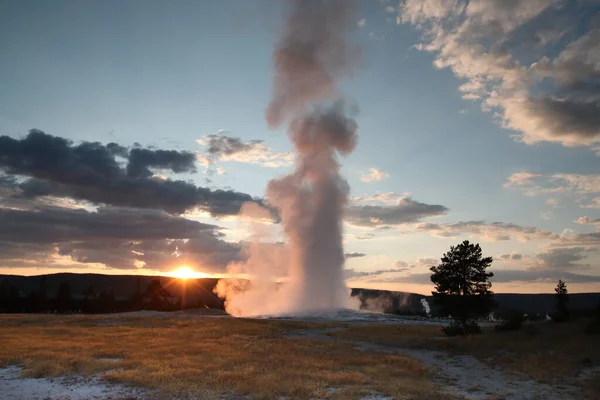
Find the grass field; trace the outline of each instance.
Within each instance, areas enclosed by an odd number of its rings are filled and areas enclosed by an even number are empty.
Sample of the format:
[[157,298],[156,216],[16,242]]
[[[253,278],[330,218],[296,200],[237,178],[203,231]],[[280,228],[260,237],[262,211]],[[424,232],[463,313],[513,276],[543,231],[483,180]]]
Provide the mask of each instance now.
[[24,367],[27,376],[42,377],[75,374],[92,374],[109,370],[108,380],[159,390],[165,397],[182,396],[220,397],[224,395],[249,395],[254,398],[265,399],[287,396],[293,398],[359,398],[375,392],[396,398],[425,399],[451,398],[440,397],[429,382],[427,370],[418,362],[405,356],[359,351],[348,342],[307,338],[288,338],[285,334],[302,329],[328,328],[327,324],[308,324],[293,322],[215,318],[178,319],[146,318],[109,319],[97,317],[3,316],[0,320],[0,364],[18,364]]
[[[244,396],[260,399],[270,399],[282,396],[290,398],[323,398],[356,399],[375,393],[398,399],[451,399],[456,397],[440,393],[440,388],[431,383],[432,372],[419,362],[407,356],[386,352],[360,350],[355,343],[371,343],[392,347],[425,348],[472,355],[488,363],[499,365],[507,370],[523,372],[535,380],[553,383],[567,381],[582,368],[600,364],[600,347],[595,337],[581,334],[580,324],[540,324],[534,329],[505,333],[488,332],[471,338],[444,338],[436,326],[411,326],[322,324],[304,322],[223,318],[151,318],[86,316],[0,315],[0,366],[14,364],[23,366],[25,375],[32,377],[60,376],[73,374],[90,375],[105,372],[107,380],[156,390],[158,397],[171,398],[175,396],[209,398]],[[590,382],[584,387],[586,398],[593,398],[595,388]],[[318,336],[296,334],[300,332],[319,332]]]

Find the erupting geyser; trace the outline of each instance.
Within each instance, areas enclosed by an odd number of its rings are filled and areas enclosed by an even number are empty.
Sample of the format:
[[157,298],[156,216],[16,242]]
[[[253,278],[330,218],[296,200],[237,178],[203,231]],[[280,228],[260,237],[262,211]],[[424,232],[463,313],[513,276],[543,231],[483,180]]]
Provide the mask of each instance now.
[[[350,1],[344,0],[294,0],[283,33],[274,52],[275,73],[272,100],[266,112],[267,124],[273,129],[286,125],[296,151],[296,164],[293,174],[269,181],[266,191],[267,202],[279,212],[286,243],[280,246],[270,245],[271,251],[266,250],[265,231],[257,233],[248,249],[248,261],[244,264],[231,266],[230,272],[247,274],[252,283],[232,280],[221,281],[215,291],[226,299],[226,310],[234,315],[245,316],[293,314],[348,307],[350,299],[343,275],[344,255],[342,240],[342,222],[349,189],[347,182],[339,173],[338,153],[344,155],[353,151],[356,143],[357,124],[350,115],[336,86],[340,78],[351,73],[358,54],[347,43],[345,37],[354,24]],[[242,212],[255,214],[262,212],[256,207],[246,207]],[[273,277],[285,277],[285,282],[278,284],[273,281]]]

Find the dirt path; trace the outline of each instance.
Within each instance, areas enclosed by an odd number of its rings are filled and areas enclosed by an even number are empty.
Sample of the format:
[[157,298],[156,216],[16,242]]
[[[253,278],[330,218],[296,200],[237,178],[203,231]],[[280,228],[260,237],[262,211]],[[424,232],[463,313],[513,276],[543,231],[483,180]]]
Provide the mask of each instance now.
[[511,373],[491,367],[469,355],[451,355],[447,353],[422,349],[414,349],[390,347],[361,342],[355,342],[358,349],[365,350],[400,353],[420,361],[434,372],[435,377],[433,381],[441,390],[469,400],[505,399],[518,400],[577,400],[581,398],[577,394],[577,388],[570,386],[553,386],[536,382],[521,374]]

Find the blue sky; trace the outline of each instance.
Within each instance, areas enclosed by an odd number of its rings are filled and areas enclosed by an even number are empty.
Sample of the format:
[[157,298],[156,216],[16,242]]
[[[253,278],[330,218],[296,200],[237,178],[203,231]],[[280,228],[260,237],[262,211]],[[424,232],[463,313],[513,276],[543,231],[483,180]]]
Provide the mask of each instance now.
[[[347,220],[345,250],[365,255],[347,260],[351,285],[427,292],[431,288],[423,277],[432,261],[464,238],[481,243],[484,253],[495,257],[493,270],[500,270],[495,290],[549,292],[558,278],[563,276],[573,291],[600,291],[600,156],[600,121],[584,112],[592,107],[599,111],[597,81],[600,71],[599,29],[598,6],[588,2],[533,1],[525,8],[521,2],[367,1],[359,1],[356,25],[349,38],[361,48],[361,68],[342,84],[344,94],[358,107],[359,143],[355,151],[341,162],[356,205],[361,197],[394,192],[393,200],[370,202],[383,207],[406,204],[406,200],[447,207],[447,213],[379,226],[357,226]],[[284,131],[269,131],[263,115],[270,100],[273,75],[272,52],[281,24],[282,2],[265,0],[252,2],[66,1],[0,1],[0,134],[19,139],[33,128],[77,142],[86,141],[115,142],[198,153],[198,172],[181,175],[196,185],[230,189],[262,197],[268,181],[292,168],[284,155],[293,149]],[[215,159],[209,183],[202,162],[207,148],[196,141],[223,129],[218,135],[265,142],[253,154],[266,154],[283,165],[275,168],[245,154]],[[188,218],[229,228],[227,235],[231,241],[243,239],[236,220],[196,213]],[[19,267],[0,263],[0,273],[38,273],[61,270],[47,265]],[[123,272],[115,265],[76,262],[79,271]],[[459,90],[462,84],[482,81],[487,90]],[[380,180],[361,179],[372,167],[381,172]],[[558,108],[570,99],[585,111]],[[494,57],[463,51],[481,46]],[[576,90],[570,75],[578,76],[585,90]],[[529,37],[537,38],[529,48],[523,47]],[[521,237],[525,229],[536,229],[526,237]],[[502,44],[504,53],[492,46]]]

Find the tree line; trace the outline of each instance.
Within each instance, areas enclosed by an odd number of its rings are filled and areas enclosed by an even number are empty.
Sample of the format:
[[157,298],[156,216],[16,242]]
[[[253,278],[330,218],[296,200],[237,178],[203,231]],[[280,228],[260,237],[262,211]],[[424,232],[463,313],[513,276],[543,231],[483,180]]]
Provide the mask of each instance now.
[[[0,281],[0,313],[107,313],[137,311],[145,309],[164,311],[173,311],[185,308],[194,308],[208,306],[203,302],[191,302],[184,305],[180,296],[174,296],[164,287],[159,279],[152,279],[144,290],[140,290],[139,283],[136,292],[130,297],[126,299],[118,299],[112,290],[98,290],[92,285],[88,286],[80,295],[75,296],[71,286],[68,282],[64,281],[60,283],[55,293],[48,293],[45,276],[41,278],[39,287],[24,295],[13,285]],[[218,307],[218,304],[212,305]]]

